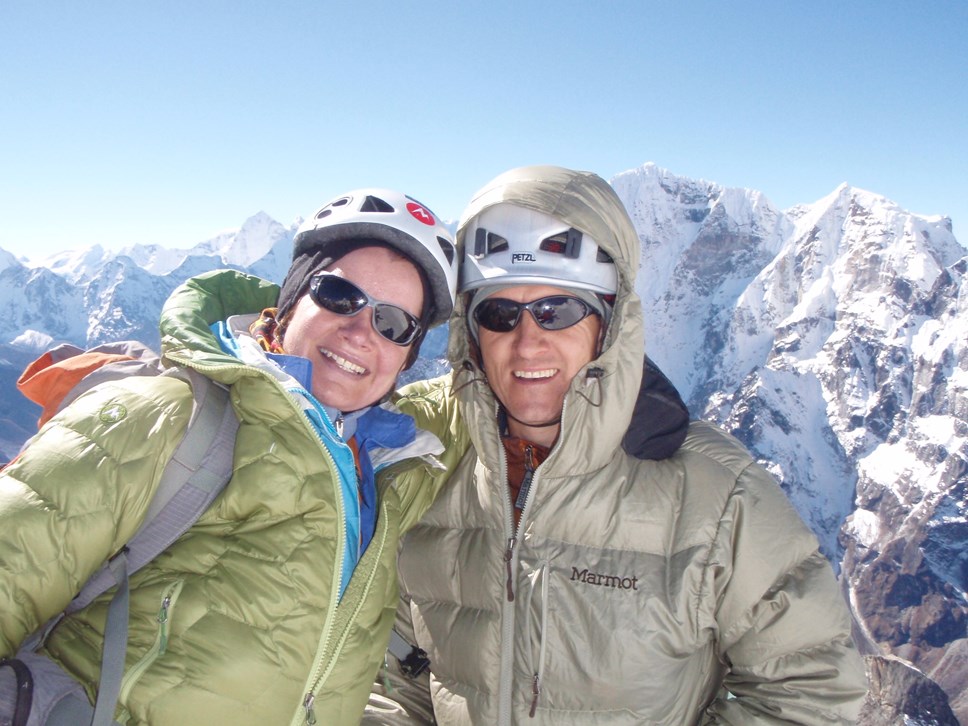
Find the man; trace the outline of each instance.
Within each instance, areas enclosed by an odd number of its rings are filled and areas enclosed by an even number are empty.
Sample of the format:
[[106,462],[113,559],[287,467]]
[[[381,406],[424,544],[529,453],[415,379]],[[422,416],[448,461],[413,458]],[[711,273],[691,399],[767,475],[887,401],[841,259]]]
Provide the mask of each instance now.
[[[429,655],[433,714],[438,724],[547,724],[850,723],[865,693],[863,666],[849,639],[849,618],[828,563],[777,485],[735,440],[707,423],[692,423],[684,442],[672,456],[658,461],[636,460],[619,446],[632,415],[643,346],[642,307],[633,289],[640,244],[621,202],[607,184],[593,174],[552,167],[526,167],[500,176],[475,195],[457,230],[464,254],[457,312],[467,324],[451,326],[452,379],[414,385],[402,407],[443,438],[470,437],[471,445],[433,506],[403,541],[398,569],[406,601],[399,629]],[[430,717],[429,693],[390,667],[394,704],[372,697],[368,723],[393,723]]]

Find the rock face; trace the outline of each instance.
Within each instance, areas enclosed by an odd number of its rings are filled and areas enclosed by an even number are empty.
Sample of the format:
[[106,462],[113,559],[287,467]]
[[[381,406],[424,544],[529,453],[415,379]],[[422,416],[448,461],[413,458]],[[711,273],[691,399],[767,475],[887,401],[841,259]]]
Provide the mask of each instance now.
[[952,711],[945,693],[938,685],[915,668],[895,657],[869,656],[866,661],[870,689],[858,721],[858,726],[959,726],[959,722]]
[[[968,724],[968,266],[966,250],[954,239],[950,219],[914,216],[881,196],[843,185],[818,202],[780,211],[762,193],[679,177],[650,164],[617,176],[612,182],[635,223],[644,252],[636,286],[645,308],[647,351],[679,388],[695,416],[714,420],[742,440],[781,483],[837,571],[856,621],[856,639],[864,653],[902,658],[943,689],[956,716]],[[64,339],[82,346],[133,336],[157,347],[157,317],[165,297],[187,276],[218,267],[244,268],[279,282],[285,273],[293,233],[260,213],[237,233],[224,235],[184,252],[140,247],[116,256],[97,249],[60,255],[46,266],[30,268],[0,254],[0,300],[8,314],[5,339],[0,339],[0,383],[4,408],[0,415],[0,454],[13,455],[37,416],[8,386],[30,355]],[[445,371],[446,331],[431,332],[408,380]],[[908,673],[897,662],[877,663],[878,688],[887,693],[883,684]],[[937,713],[910,713],[921,696],[905,698],[907,723],[933,723]]]
[[633,217],[643,245],[643,262],[637,286],[646,309],[647,351],[678,385],[695,414],[718,422],[743,441],[779,480],[841,576],[866,653],[890,652],[909,661],[944,688],[958,717],[968,721],[968,643],[966,639],[968,572],[968,291],[966,250],[953,238],[949,219],[913,216],[883,197],[843,185],[819,202],[778,213],[759,193],[674,177],[652,165],[620,175],[613,183]]

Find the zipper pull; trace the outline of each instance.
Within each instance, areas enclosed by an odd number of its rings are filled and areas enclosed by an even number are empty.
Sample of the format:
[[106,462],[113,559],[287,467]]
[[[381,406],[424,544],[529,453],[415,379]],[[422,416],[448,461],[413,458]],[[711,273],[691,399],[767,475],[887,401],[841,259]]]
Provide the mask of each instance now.
[[169,609],[171,602],[171,595],[166,595],[163,599],[161,607],[158,614],[157,619],[160,625],[159,650],[158,654],[162,655],[166,652],[168,639],[168,631]]
[[317,723],[313,707],[315,698],[312,692],[307,694],[303,704],[306,714],[306,724],[312,726]]
[[532,690],[532,700],[529,712],[529,717],[534,718],[540,693],[539,673],[535,673],[533,677]]
[[523,510],[526,504],[527,498],[534,474],[533,453],[533,448],[529,444],[525,449],[525,471],[514,506],[518,510]]
[[508,541],[507,547],[505,552],[504,559],[506,564],[507,576],[507,580],[506,584],[508,601],[510,602],[514,600],[513,580],[512,566],[513,550],[516,544],[516,537],[512,536]]
[[389,666],[387,653],[386,652],[381,670],[382,682],[387,694],[393,693],[394,689],[390,681],[389,674]]
[[343,438],[344,418],[342,412],[335,418],[334,424],[336,431],[338,435],[341,439]]

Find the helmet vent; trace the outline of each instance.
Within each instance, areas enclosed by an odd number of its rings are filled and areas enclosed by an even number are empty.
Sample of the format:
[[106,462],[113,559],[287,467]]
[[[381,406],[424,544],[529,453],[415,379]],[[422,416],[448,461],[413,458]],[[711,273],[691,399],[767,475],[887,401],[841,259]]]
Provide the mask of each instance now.
[[476,231],[475,235],[474,256],[480,258],[498,252],[509,250],[509,244],[506,238],[479,227]]
[[580,253],[582,237],[582,233],[574,228],[568,230],[546,238],[539,245],[539,250],[556,254],[561,254],[568,258],[577,259]]
[[368,195],[359,209],[362,212],[368,212],[391,213],[395,211],[393,207],[388,202],[376,196]]
[[454,245],[444,238],[437,235],[436,239],[444,254],[449,264],[453,264],[456,253],[455,250]]
[[597,251],[596,258],[596,262],[609,263],[615,264],[612,257],[600,247],[599,247]]
[[345,196],[333,201],[317,212],[315,219],[322,219],[332,214],[334,208],[336,208],[344,206],[350,202],[352,198]]
[[509,243],[505,238],[493,233],[488,233],[487,240],[487,254],[491,254],[505,251],[509,249]]

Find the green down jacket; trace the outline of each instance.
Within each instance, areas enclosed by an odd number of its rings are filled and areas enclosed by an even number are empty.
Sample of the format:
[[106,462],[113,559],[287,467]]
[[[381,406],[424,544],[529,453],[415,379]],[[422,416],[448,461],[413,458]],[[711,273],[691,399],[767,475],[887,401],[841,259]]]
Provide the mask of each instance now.
[[[271,376],[222,352],[208,326],[233,314],[257,312],[275,303],[278,287],[249,276],[225,271],[193,279],[176,291],[165,305],[161,321],[163,359],[169,364],[191,367],[227,386],[240,421],[231,480],[216,502],[174,545],[131,578],[130,628],[124,683],[116,717],[127,724],[299,724],[313,718],[324,724],[357,724],[383,653],[397,599],[395,568],[398,537],[431,503],[429,466],[417,460],[393,466],[377,478],[380,498],[376,531],[341,600],[337,601],[343,535],[342,504],[334,461],[296,403]],[[89,575],[130,538],[144,515],[160,475],[188,421],[193,396],[181,379],[136,377],[93,388],[48,422],[18,459],[0,475],[0,656],[14,653],[22,639],[64,608]],[[93,698],[98,673],[108,593],[58,624],[44,651],[84,684]],[[169,598],[167,647],[160,648],[158,615],[164,599]],[[123,418],[104,414],[125,410]]]
[[[595,176],[546,168],[510,172],[473,201],[465,219],[503,199],[551,213],[592,236],[616,260],[621,284],[603,354],[576,376],[566,397],[559,440],[534,476],[518,530],[513,530],[504,451],[500,442],[496,402],[459,326],[451,325],[452,380],[413,384],[404,408],[423,426],[444,436],[466,423],[473,444],[433,506],[403,540],[399,569],[405,600],[400,624],[430,656],[432,705],[439,725],[582,724],[824,724],[853,722],[866,689],[862,662],[849,639],[849,618],[828,562],[776,483],[735,440],[709,424],[693,423],[676,455],[660,461],[639,460],[624,454],[619,445],[632,414],[643,346],[642,307],[632,287],[640,245],[616,196]],[[374,696],[366,723],[405,723],[429,717],[426,688],[406,678],[397,678],[388,700]],[[613,210],[604,223],[594,209]]]

